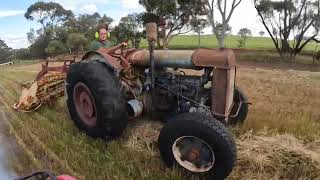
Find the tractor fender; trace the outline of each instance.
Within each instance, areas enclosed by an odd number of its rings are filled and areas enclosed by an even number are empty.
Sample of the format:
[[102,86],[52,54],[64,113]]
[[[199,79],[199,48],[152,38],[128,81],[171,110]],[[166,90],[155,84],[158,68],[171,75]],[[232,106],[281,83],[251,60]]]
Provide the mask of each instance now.
[[108,66],[108,67],[118,71],[122,70],[123,68],[120,64],[117,58],[113,57],[106,52],[105,53],[104,48],[101,48],[97,51],[90,51],[85,54],[82,58],[82,61],[87,60],[96,60],[102,63],[103,63]]

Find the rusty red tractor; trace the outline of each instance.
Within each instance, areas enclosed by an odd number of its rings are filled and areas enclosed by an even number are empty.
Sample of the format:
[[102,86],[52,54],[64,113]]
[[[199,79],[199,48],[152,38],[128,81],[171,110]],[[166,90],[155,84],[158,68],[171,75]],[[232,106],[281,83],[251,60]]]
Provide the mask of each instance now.
[[194,51],[188,50],[154,50],[156,34],[156,23],[147,23],[147,39],[149,43],[149,50],[127,49],[121,45],[107,49],[102,48],[95,52],[89,52],[83,57],[81,62],[72,64],[68,70],[66,83],[67,105],[72,119],[77,127],[86,132],[89,136],[110,139],[119,137],[127,125],[129,119],[133,119],[145,114],[150,114],[153,119],[158,119],[166,122],[158,137],[158,146],[163,160],[169,167],[176,166],[186,170],[196,176],[206,179],[224,179],[230,174],[236,162],[236,147],[235,142],[225,125],[239,123],[245,120],[248,110],[247,100],[243,93],[235,86],[236,70],[235,54],[229,49],[199,49]]

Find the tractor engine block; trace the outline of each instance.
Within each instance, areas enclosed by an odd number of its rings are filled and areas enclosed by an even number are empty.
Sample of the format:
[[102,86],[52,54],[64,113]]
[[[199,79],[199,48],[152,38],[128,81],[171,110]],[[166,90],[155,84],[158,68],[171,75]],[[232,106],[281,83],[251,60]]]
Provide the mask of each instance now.
[[210,93],[210,89],[204,89],[204,84],[208,82],[205,82],[201,76],[189,76],[181,70],[167,72],[159,74],[156,74],[155,81],[154,101],[156,101],[155,106],[156,110],[167,111],[176,111],[177,113],[190,112],[204,112],[208,111],[210,115],[210,110],[211,109],[207,108],[206,104],[209,99]]

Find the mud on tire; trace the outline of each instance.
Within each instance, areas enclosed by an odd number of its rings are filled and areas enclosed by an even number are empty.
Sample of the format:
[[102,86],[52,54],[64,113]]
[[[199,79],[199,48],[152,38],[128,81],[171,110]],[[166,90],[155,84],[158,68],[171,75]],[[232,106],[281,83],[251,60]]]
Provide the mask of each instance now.
[[[83,61],[85,62],[74,64],[71,66],[67,75],[66,91],[67,93],[67,104],[71,118],[79,129],[84,130],[89,136],[96,137],[100,137],[108,139],[112,139],[120,136],[123,131],[127,126],[128,118],[125,101],[121,95],[119,83],[114,75],[113,70],[109,68],[103,63],[95,61]],[[89,110],[81,106],[90,106],[91,103],[91,107]],[[87,116],[90,115],[89,122],[87,118],[82,118]],[[84,96],[81,91],[85,91]],[[84,102],[86,98],[89,102]],[[85,112],[81,111],[85,109]]]
[[[161,131],[158,142],[161,157],[169,167],[176,166],[181,167],[195,175],[200,177],[200,179],[224,179],[230,174],[236,162],[236,145],[231,135],[223,124],[209,116],[199,113],[184,113],[171,118]],[[177,141],[184,137],[194,137],[203,141],[202,145],[198,147],[209,146],[204,150],[209,149],[213,154],[211,168],[196,170],[198,172],[188,169],[181,164],[186,161],[179,159],[174,153]],[[209,151],[200,150],[199,156],[196,158],[204,157],[208,157],[209,161],[211,156],[205,155],[205,152],[211,152]],[[188,148],[185,148],[184,152],[188,152]],[[188,160],[189,154],[187,154],[187,158],[183,158]],[[184,148],[187,144],[183,144]],[[190,153],[192,153],[193,149],[191,149]],[[193,162],[197,162],[197,160]]]

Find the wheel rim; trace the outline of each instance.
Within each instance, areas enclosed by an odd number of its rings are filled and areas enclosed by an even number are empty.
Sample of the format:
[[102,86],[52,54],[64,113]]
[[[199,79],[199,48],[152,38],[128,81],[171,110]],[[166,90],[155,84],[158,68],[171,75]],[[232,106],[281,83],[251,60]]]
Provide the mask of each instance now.
[[182,136],[176,140],[172,146],[172,150],[175,160],[183,167],[188,170],[192,172],[206,172],[210,170],[213,166],[215,161],[215,158],[214,153],[212,149],[206,142],[201,139],[197,137],[191,136]]
[[96,108],[94,100],[91,93],[89,89],[84,83],[80,82],[75,85],[74,90],[73,97],[76,108],[77,111],[81,119],[87,126],[92,127],[96,125],[97,116],[96,115]]

